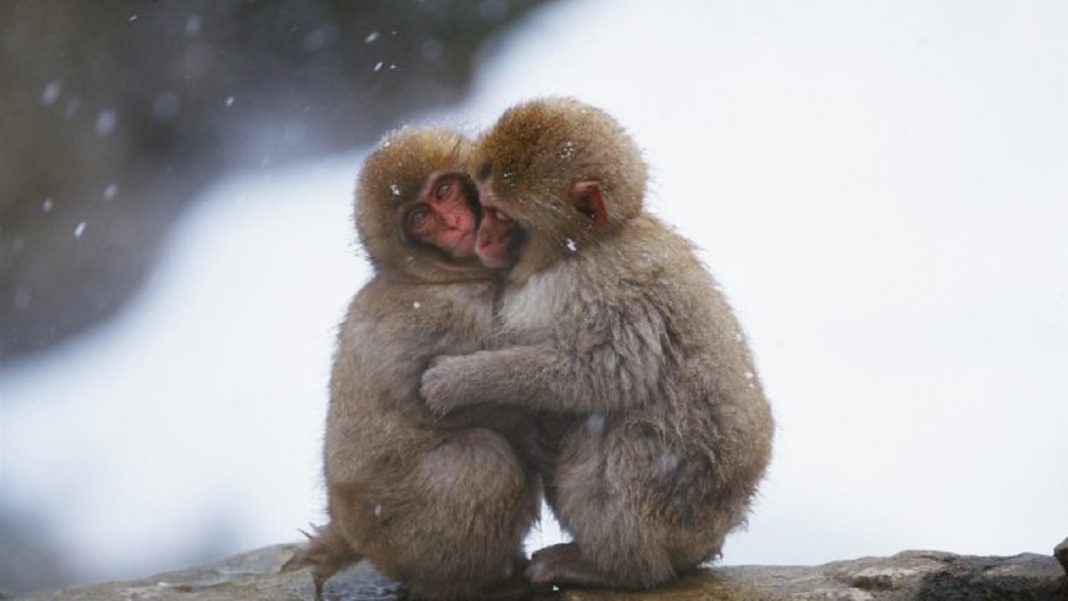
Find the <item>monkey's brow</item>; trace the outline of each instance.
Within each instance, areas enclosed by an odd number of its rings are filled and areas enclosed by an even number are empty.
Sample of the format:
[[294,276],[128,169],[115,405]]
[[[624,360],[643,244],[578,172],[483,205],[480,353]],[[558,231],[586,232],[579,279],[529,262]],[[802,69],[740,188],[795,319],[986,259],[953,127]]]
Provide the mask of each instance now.
[[478,180],[485,180],[490,174],[492,170],[492,162],[488,160],[482,163],[479,167],[477,171],[476,176]]

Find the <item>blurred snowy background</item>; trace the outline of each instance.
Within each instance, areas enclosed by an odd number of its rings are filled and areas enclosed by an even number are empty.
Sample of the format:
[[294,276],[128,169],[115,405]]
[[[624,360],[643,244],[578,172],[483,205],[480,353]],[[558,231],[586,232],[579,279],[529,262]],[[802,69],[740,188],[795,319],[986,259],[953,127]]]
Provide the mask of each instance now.
[[[699,245],[747,328],[778,422],[775,459],[748,528],[727,540],[725,563],[812,563],[919,547],[978,554],[1046,553],[1068,533],[1068,435],[1068,5],[1057,2],[671,2],[583,0],[542,5],[478,46],[468,91],[410,112],[407,123],[449,123],[475,133],[516,100],[547,94],[571,94],[608,110],[629,127],[653,167],[650,207]],[[0,575],[29,556],[50,564],[49,576],[33,583],[0,582],[10,588],[137,575],[296,537],[296,529],[323,517],[319,454],[334,326],[368,270],[353,242],[350,199],[355,174],[371,137],[361,145],[283,163],[269,161],[220,176],[175,218],[148,278],[113,317],[62,343],[0,363],[0,524],[10,533],[0,541]],[[90,211],[63,235],[82,240],[96,235]],[[549,519],[529,542],[536,546],[562,536]],[[33,302],[9,280],[12,304],[32,312]],[[364,122],[376,135],[396,121]],[[8,249],[17,233],[4,226],[0,241]],[[369,37],[372,25],[340,35]]]

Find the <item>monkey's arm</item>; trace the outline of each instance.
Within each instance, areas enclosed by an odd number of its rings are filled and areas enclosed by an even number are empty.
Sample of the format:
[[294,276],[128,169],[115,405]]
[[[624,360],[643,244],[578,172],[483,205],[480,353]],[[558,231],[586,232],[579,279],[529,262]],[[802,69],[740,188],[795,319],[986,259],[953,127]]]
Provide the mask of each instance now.
[[532,409],[561,413],[587,413],[613,410],[647,403],[654,396],[660,380],[662,352],[649,349],[623,355],[616,344],[608,342],[580,354],[567,353],[550,345],[520,346],[465,355],[441,357],[423,374],[421,392],[431,410],[440,415],[445,415],[461,407],[482,403],[496,403],[518,405]]

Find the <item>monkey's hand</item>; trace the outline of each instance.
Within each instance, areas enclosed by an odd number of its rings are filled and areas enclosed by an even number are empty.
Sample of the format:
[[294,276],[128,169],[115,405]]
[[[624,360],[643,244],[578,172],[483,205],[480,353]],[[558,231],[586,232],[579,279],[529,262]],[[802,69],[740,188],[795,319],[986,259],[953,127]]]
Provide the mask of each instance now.
[[421,382],[421,394],[431,411],[440,417],[447,415],[460,408],[478,402],[470,397],[468,384],[472,382],[477,368],[470,356],[439,356],[432,361],[429,368],[424,372]]

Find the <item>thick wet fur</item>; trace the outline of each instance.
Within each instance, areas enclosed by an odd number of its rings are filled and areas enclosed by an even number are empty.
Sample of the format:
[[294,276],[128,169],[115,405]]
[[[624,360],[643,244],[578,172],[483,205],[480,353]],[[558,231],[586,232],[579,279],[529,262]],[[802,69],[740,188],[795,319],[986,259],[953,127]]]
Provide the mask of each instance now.
[[[350,562],[366,558],[383,574],[404,583],[416,597],[427,599],[509,599],[530,594],[523,572],[522,540],[538,514],[541,481],[533,468],[534,420],[526,411],[505,407],[473,407],[442,420],[431,413],[419,395],[420,375],[437,355],[474,352],[484,347],[494,327],[492,307],[498,288],[493,278],[475,261],[456,260],[432,246],[408,239],[403,226],[413,203],[419,203],[442,172],[460,178],[469,143],[462,136],[443,130],[406,130],[388,137],[364,163],[357,189],[356,218],[360,238],[376,274],[355,296],[340,327],[331,378],[324,458],[330,520],[294,558],[289,568],[310,566],[319,591],[325,579]],[[474,193],[469,183],[463,193]]]
[[[661,585],[721,554],[726,535],[743,523],[771,455],[773,420],[748,347],[734,313],[688,242],[643,209],[647,168],[637,147],[617,121],[598,109],[567,98],[526,102],[510,109],[476,142],[471,163],[485,211],[477,245],[480,257],[511,268],[498,307],[502,335],[493,349],[438,360],[423,376],[422,391],[429,406],[442,415],[483,403],[504,403],[556,416],[558,422],[551,465],[544,473],[547,501],[574,543],[542,550],[526,570],[535,585],[598,586],[639,589]],[[516,252],[513,235],[523,244]]]

